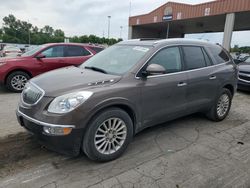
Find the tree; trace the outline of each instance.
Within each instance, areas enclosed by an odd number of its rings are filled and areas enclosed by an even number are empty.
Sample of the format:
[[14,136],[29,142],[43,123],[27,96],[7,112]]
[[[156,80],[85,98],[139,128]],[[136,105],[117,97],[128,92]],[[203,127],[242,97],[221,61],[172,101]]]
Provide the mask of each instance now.
[[[14,15],[11,14],[3,18],[3,28],[0,28],[0,39],[4,40],[3,41],[3,42],[14,43],[21,43],[25,44],[29,43],[29,38],[32,44],[41,44],[55,42],[63,42],[65,37],[65,34],[63,30],[59,29],[55,29],[49,25],[45,25],[42,29],[40,29],[36,26],[34,26],[26,21],[22,21],[18,19],[16,19]],[[97,36],[93,35],[83,35],[81,36],[75,36],[70,38],[71,43],[72,42],[81,43],[91,43],[106,44],[111,45],[116,43],[122,39],[117,40],[112,38],[108,39],[103,37],[101,38]]]
[[57,37],[63,37],[64,39],[65,36],[64,31],[60,30],[62,29],[58,29],[54,31],[54,36]]

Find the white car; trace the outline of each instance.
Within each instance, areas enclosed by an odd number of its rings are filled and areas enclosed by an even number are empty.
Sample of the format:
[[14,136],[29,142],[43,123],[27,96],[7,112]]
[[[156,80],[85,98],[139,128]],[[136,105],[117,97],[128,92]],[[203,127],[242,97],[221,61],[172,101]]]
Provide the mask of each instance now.
[[2,57],[17,57],[17,56],[22,54],[22,52],[20,48],[13,46],[5,46],[1,52],[0,55]]

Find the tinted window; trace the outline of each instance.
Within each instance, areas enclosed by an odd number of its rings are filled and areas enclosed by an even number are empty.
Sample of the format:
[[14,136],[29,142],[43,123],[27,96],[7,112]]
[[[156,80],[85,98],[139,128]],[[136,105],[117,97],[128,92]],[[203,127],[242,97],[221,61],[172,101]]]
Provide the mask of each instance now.
[[223,63],[229,61],[229,57],[228,56],[220,46],[212,46],[214,47],[209,47],[209,48],[213,55],[215,59],[215,64],[218,64]]
[[78,46],[67,46],[66,49],[66,54],[65,52],[66,57],[82,56],[86,56],[91,55],[89,51],[87,51],[84,47]]
[[213,65],[213,64],[210,58],[207,53],[204,49],[202,49],[205,59],[206,63],[208,66]]
[[155,55],[150,61],[149,64],[157,64],[161,65],[165,68],[167,73],[180,72],[182,68],[180,52],[178,47],[170,47],[172,48],[167,48],[162,50]]
[[103,49],[104,48],[94,47],[88,47],[97,53],[101,52]]
[[53,46],[55,47],[51,47],[43,51],[42,54],[46,56],[46,58],[57,57],[64,57],[64,47],[62,46]]
[[186,65],[186,69],[189,70],[205,67],[206,65],[206,64],[202,50],[200,47],[186,46],[184,48],[183,46],[183,51]]

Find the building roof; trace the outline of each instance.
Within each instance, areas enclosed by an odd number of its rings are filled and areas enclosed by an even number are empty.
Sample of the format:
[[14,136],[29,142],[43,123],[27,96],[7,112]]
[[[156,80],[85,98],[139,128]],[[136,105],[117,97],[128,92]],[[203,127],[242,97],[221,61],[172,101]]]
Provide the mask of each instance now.
[[131,26],[140,25],[163,22],[163,17],[167,15],[164,14],[166,8],[172,9],[172,11],[168,11],[169,16],[172,16],[171,20],[182,20],[201,17],[218,15],[235,12],[239,12],[250,11],[250,0],[216,0],[214,1],[193,5],[191,4],[186,4],[173,2],[169,2],[165,4],[164,4],[158,8],[147,14],[140,15],[136,16],[133,16],[129,18],[129,25]]

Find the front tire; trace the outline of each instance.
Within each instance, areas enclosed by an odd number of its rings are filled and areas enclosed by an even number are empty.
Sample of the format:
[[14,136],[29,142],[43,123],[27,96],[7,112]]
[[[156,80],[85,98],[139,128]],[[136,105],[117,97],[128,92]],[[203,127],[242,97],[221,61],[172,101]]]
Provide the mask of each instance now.
[[110,161],[115,159],[122,155],[131,141],[133,136],[133,125],[132,121],[130,117],[126,112],[121,109],[117,108],[110,108],[96,115],[90,123],[87,130],[83,140],[83,150],[88,157],[92,160],[103,162],[106,161]]
[[30,78],[30,76],[26,73],[22,71],[16,71],[12,73],[7,77],[6,81],[6,85],[7,89],[11,90],[9,91],[18,92],[22,92],[23,89],[25,85]]
[[232,95],[231,93],[228,89],[224,88],[223,89],[220,94],[217,98],[211,109],[209,110],[207,114],[206,114],[209,119],[216,122],[224,120],[227,116],[230,110],[232,101]]

